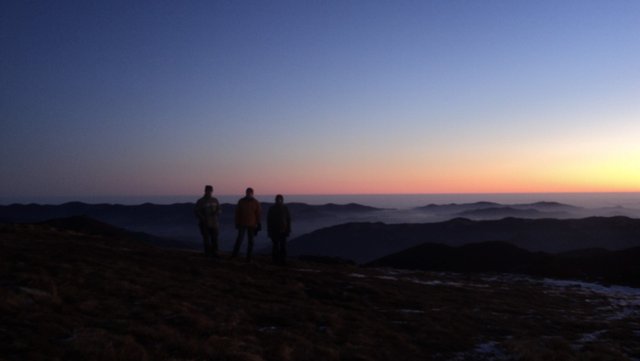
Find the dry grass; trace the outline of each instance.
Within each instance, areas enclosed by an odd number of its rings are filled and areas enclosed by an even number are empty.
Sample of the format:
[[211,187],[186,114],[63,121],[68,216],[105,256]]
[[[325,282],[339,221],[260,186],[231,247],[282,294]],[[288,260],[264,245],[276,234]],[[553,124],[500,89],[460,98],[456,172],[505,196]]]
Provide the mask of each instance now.
[[34,226],[3,225],[0,229],[0,360],[7,360],[413,360],[620,360],[640,358],[640,317],[637,307],[623,317],[611,321],[602,310],[612,310],[611,300],[601,295],[569,289],[553,293],[538,283],[470,275],[438,274],[421,272],[390,275],[381,269],[363,269],[346,265],[323,265],[294,261],[286,268],[272,266],[269,259],[259,257],[252,265],[239,260],[214,263],[195,253],[157,249],[134,241],[85,236]]

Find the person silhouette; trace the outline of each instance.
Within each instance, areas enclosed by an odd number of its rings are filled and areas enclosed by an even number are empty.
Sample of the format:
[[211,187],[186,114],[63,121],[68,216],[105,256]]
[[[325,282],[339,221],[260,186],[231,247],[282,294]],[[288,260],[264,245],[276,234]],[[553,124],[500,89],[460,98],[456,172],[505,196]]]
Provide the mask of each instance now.
[[287,207],[284,203],[284,199],[282,195],[278,194],[275,198],[275,204],[269,208],[267,216],[267,232],[272,241],[272,258],[274,263],[282,265],[286,265],[286,247],[287,239],[291,232],[291,219],[289,211]]
[[261,227],[261,207],[259,202],[254,197],[254,192],[252,188],[247,188],[245,192],[245,196],[239,200],[235,209],[235,225],[238,232],[233,251],[232,258],[236,258],[238,254],[245,235],[247,235],[248,244],[246,257],[248,262],[252,260],[252,252],[254,244],[254,239]]
[[218,256],[218,247],[219,223],[218,219],[220,212],[220,206],[218,200],[212,196],[213,188],[211,185],[206,185],[204,191],[204,196],[197,200],[194,210],[194,212],[198,220],[200,232],[202,237],[205,255],[210,257],[217,258]]

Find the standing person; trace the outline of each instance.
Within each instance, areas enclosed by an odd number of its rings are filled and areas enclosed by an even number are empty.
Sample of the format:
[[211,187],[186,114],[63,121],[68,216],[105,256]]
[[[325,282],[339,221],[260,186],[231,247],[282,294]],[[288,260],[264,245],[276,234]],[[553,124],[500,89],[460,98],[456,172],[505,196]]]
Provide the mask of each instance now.
[[275,204],[269,208],[267,218],[267,226],[268,234],[272,241],[273,246],[272,253],[273,262],[277,264],[286,265],[286,245],[287,239],[291,232],[291,220],[289,211],[284,202],[283,196],[279,194],[275,198]]
[[217,258],[218,256],[218,247],[219,225],[218,217],[220,213],[220,206],[218,200],[212,196],[213,188],[211,185],[205,185],[205,195],[197,200],[194,210],[194,212],[199,222],[199,227],[203,241],[205,255],[210,257]]
[[252,188],[247,188],[244,197],[239,200],[235,210],[235,225],[238,232],[233,251],[232,258],[237,256],[246,233],[248,241],[247,254],[247,261],[251,261],[254,243],[254,239],[261,226],[260,220],[261,214],[260,204],[254,197],[254,192]]

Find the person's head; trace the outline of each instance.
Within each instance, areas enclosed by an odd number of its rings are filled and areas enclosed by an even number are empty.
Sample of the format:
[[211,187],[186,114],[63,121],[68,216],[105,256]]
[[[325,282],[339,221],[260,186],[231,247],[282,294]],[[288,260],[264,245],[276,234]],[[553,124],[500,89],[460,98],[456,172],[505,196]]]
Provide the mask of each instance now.
[[254,190],[250,187],[248,188],[247,188],[245,192],[246,196],[253,196],[254,194]]
[[210,185],[206,185],[204,190],[206,194],[212,194],[213,192],[213,187]]
[[276,194],[275,200],[276,204],[282,204],[284,203],[284,199],[282,195],[278,194],[277,196]]

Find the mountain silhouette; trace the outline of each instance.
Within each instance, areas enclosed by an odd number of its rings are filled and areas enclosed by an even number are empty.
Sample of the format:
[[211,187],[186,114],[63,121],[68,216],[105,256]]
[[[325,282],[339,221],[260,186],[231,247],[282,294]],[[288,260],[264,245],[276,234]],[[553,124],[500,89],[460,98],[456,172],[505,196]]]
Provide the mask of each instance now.
[[424,243],[437,243],[453,246],[490,241],[504,241],[529,251],[542,251],[554,253],[586,248],[602,248],[617,250],[640,246],[640,220],[623,217],[590,217],[582,219],[529,219],[507,218],[499,220],[475,221],[463,218],[458,218],[443,222],[415,224],[351,223],[326,228],[292,239],[289,245],[289,252],[294,255],[314,255],[347,258],[362,264],[396,252]]
[[[142,232],[160,237],[181,241],[188,248],[196,248],[201,247],[201,238],[193,211],[194,203],[180,203],[168,205],[159,205],[148,203],[137,205],[97,204],[88,204],[80,202],[70,202],[61,205],[17,204],[5,206],[0,206],[0,222],[26,223],[33,222],[41,222],[52,219],[79,216],[84,216],[135,232]],[[315,229],[334,224],[345,222],[352,218],[375,213],[382,210],[353,203],[344,205],[333,204],[319,205],[310,205],[302,203],[288,203],[288,207],[294,220],[294,233],[299,235]],[[220,221],[221,239],[222,248],[230,248],[235,236],[234,214],[235,204],[223,203],[221,207]],[[273,203],[266,202],[261,204],[266,217],[266,211]]]
[[160,237],[141,232],[134,232],[99,221],[86,216],[74,216],[65,218],[58,218],[38,223],[42,225],[51,227],[55,229],[60,230],[88,235],[110,237],[125,240],[141,241],[153,245],[163,247],[186,249],[201,249],[190,243],[161,237]]
[[432,204],[422,207],[415,208],[416,210],[437,216],[454,218],[458,217],[478,220],[487,219],[497,219],[509,217],[526,218],[573,218],[588,216],[589,210],[582,208],[556,202],[545,201],[533,203],[505,205],[493,202],[481,202],[461,204],[456,203],[441,205]]
[[451,214],[480,209],[498,207],[503,205],[494,202],[490,202],[482,201],[484,202],[466,203],[461,204],[453,203],[440,205],[438,204],[430,204],[426,206],[420,207],[416,207],[415,209],[420,211],[424,211],[438,213],[447,213]]
[[500,207],[494,207],[477,209],[460,212],[455,214],[456,217],[467,218],[472,218],[476,220],[483,219],[496,219],[513,217],[511,218],[568,218],[571,213],[558,211],[550,212],[552,211],[543,211],[533,208],[504,206]]

